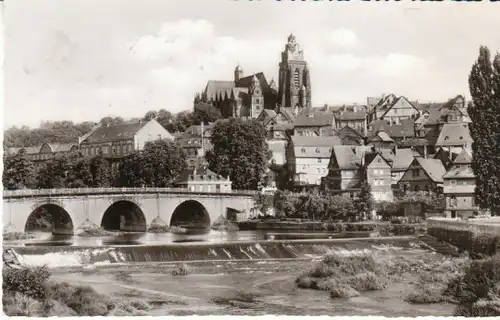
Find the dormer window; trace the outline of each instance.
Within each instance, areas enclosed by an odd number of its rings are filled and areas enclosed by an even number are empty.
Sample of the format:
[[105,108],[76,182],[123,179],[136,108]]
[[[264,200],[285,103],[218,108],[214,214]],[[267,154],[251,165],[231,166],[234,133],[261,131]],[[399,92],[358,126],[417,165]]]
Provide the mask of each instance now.
[[316,148],[315,152],[318,153],[320,153],[320,149],[318,148]]
[[449,137],[447,135],[444,140],[449,140]]
[[303,147],[301,150],[302,153],[305,153],[306,151],[305,147],[304,149]]

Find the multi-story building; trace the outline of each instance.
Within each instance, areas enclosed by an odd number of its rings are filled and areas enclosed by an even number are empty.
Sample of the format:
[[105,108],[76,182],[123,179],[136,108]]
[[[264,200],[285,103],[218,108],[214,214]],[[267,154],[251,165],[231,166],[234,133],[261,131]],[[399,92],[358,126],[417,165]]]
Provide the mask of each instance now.
[[443,188],[443,177],[446,171],[443,163],[439,160],[420,157],[415,157],[399,182],[399,189],[405,191],[430,191],[438,193],[441,193]]
[[369,123],[370,123],[376,120],[383,120],[390,125],[396,125],[400,124],[405,120],[418,118],[422,112],[405,97],[396,97],[393,93],[380,98],[368,98],[368,103],[369,105],[367,119]]
[[342,112],[334,114],[333,129],[338,130],[347,126],[353,129],[359,133],[363,136],[366,136],[367,130],[367,115],[365,111],[358,111],[354,112],[348,111],[342,111]]
[[359,132],[352,128],[348,126],[346,126],[342,128],[334,131],[333,136],[338,136],[342,143],[342,145],[364,145],[364,138]]
[[364,167],[364,159],[366,154],[371,152],[371,148],[364,146],[350,146],[334,145],[328,165],[328,173],[323,180],[323,187],[326,191],[330,191],[348,194],[351,196],[355,196],[359,191],[361,182],[364,177],[364,170],[361,169]]
[[189,168],[193,168],[200,164],[200,160],[204,157],[206,151],[211,149],[210,136],[211,130],[213,125],[193,125],[184,132],[175,138],[176,143],[183,149],[186,155],[186,160]]
[[14,156],[22,152],[26,158],[36,163],[45,161],[52,158],[57,155],[69,154],[69,153],[80,150],[76,142],[74,143],[65,144],[55,143],[45,143],[41,145],[33,147],[7,148],[5,151],[6,156]]
[[80,141],[80,149],[83,154],[90,157],[98,155],[101,155],[111,162],[113,169],[116,169],[118,160],[128,155],[137,150],[142,150],[147,142],[163,139],[167,139],[173,141],[174,137],[163,127],[155,119],[148,121],[142,121],[100,126],[94,129]]
[[364,161],[364,165],[367,183],[371,186],[371,191],[374,201],[393,201],[393,196],[391,170],[391,166],[389,161],[383,157],[382,153],[374,152],[370,152],[365,155]]
[[418,153],[408,148],[403,149],[397,148],[395,150],[394,162],[393,160],[391,172],[393,188],[398,189],[398,184],[401,179],[413,161],[415,157],[420,156]]
[[446,200],[445,209],[446,216],[451,218],[460,217],[465,218],[473,215],[475,211],[479,213],[479,207],[476,202],[474,197],[475,187],[475,177],[471,167],[472,159],[472,154],[467,148],[463,148],[462,152],[459,154],[445,174],[443,178],[444,182],[443,192]]
[[215,173],[208,169],[208,168],[205,162],[193,168],[190,168],[181,173],[174,183],[175,187],[186,188],[191,191],[208,192],[232,192],[232,183],[229,178],[230,177],[225,178]]
[[287,146],[286,153],[288,171],[293,178],[294,186],[298,188],[317,187],[321,185],[321,178],[327,175],[328,171],[328,165],[331,156],[332,148],[341,144],[340,138],[334,137],[292,136]]
[[296,119],[294,123],[294,135],[301,136],[332,136],[334,119],[334,114],[330,112],[315,112],[311,111],[309,112],[305,112],[297,115]]

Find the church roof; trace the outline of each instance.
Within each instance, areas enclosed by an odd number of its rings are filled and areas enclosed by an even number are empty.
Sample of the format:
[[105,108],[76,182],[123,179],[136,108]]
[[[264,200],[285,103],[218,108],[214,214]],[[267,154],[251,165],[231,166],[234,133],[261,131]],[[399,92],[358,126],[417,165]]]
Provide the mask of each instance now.
[[225,81],[213,80],[209,80],[206,87],[205,92],[207,99],[216,99],[217,95],[221,92],[225,92],[235,87],[235,85],[234,81]]
[[251,86],[254,76],[258,79],[262,92],[267,92],[269,89],[269,85],[263,73],[261,72],[260,72],[253,75],[248,76],[240,79],[236,82],[235,87],[241,87],[248,88]]

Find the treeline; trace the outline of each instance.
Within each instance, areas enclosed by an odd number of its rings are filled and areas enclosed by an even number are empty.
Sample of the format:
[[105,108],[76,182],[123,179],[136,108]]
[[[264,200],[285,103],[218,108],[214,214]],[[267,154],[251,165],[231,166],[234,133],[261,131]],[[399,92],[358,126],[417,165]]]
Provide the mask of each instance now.
[[436,210],[442,210],[444,203],[444,196],[422,191],[420,192],[411,192],[396,198],[392,202],[385,201],[377,202],[372,198],[369,184],[363,184],[359,196],[354,198],[347,197],[342,195],[317,192],[309,192],[298,194],[287,191],[278,190],[274,195],[259,194],[255,196],[255,205],[254,209],[258,212],[264,213],[273,208],[277,217],[286,218],[307,219],[321,221],[349,221],[353,222],[369,219],[373,210],[385,220],[389,220],[394,217],[404,216],[403,207],[407,202],[418,202],[424,204],[425,209]]
[[[4,147],[25,147],[38,146],[46,142],[51,143],[73,143],[78,141],[78,137],[82,136],[88,132],[97,124],[118,124],[127,121],[121,117],[104,117],[98,123],[90,122],[75,123],[71,121],[45,121],[37,128],[30,128],[26,126],[18,127],[14,126],[4,131]],[[163,109],[156,111],[149,111],[141,118],[134,118],[126,120],[128,121],[134,121],[155,119],[167,130],[171,133],[179,132],[183,132],[192,125],[198,125],[202,122],[207,123],[214,122],[222,117],[220,111],[211,105],[203,103],[198,103],[194,106],[193,111],[185,111],[175,114]]]
[[3,177],[4,188],[8,190],[25,189],[83,188],[88,187],[171,187],[178,176],[186,167],[185,155],[182,149],[173,142],[164,140],[158,140],[146,144],[143,150],[135,152],[121,159],[118,163],[117,170],[112,171],[110,163],[100,155],[91,158],[85,156],[78,152],[57,156],[38,165],[31,161],[22,153],[10,158],[5,159]]
[[[4,159],[3,185],[7,190],[24,189],[37,189],[97,187],[171,187],[182,171],[186,170],[186,155],[180,146],[174,142],[166,140],[157,140],[146,144],[144,148],[120,159],[116,169],[112,172],[110,163],[100,155],[92,158],[84,156],[79,152],[61,155],[37,164],[28,159],[24,152]],[[218,121],[214,127],[211,141],[213,148],[207,155],[208,165],[212,171],[224,177],[229,177],[232,182],[232,189],[255,190],[267,180],[266,173],[267,165],[270,154],[265,139],[266,131],[262,124],[255,120],[245,121],[238,119],[229,119],[224,121]]]

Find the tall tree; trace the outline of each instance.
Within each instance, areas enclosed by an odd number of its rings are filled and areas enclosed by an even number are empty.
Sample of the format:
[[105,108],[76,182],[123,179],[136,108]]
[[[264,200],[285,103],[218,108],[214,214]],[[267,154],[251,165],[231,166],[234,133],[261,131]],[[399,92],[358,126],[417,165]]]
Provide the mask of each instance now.
[[361,181],[361,188],[360,193],[358,197],[354,202],[354,206],[359,216],[355,218],[361,218],[365,219],[369,217],[373,209],[374,203],[373,198],[371,192],[371,187],[369,183],[365,180]]
[[24,150],[22,149],[18,154],[13,157],[8,158],[4,160],[3,183],[5,189],[11,190],[29,188],[34,188],[36,184],[36,170],[33,162],[28,159],[27,158]]
[[55,157],[48,160],[44,163],[39,172],[38,178],[39,182],[38,184],[40,188],[45,189],[66,188],[66,182],[70,168],[69,163],[67,156],[60,155],[56,155]]
[[193,119],[193,123],[197,125],[201,124],[202,122],[206,124],[215,122],[216,121],[222,118],[222,115],[220,111],[215,107],[210,104],[206,103],[198,103],[194,105]]
[[97,155],[91,159],[89,164],[90,168],[90,172],[92,176],[92,180],[91,187],[110,187],[112,178],[109,162],[100,155]]
[[146,143],[143,150],[135,152],[121,160],[119,164],[118,175],[119,175],[118,182],[119,186],[128,187],[168,187],[172,186],[174,181],[182,171],[186,169],[186,164],[184,151],[176,144],[167,140],[158,140]]
[[489,48],[481,46],[479,52],[478,60],[473,64],[469,79],[469,84],[472,101],[468,108],[468,112],[472,122],[470,125],[470,131],[473,142],[472,147],[473,153],[472,168],[476,178],[475,198],[482,209],[490,209],[493,215],[500,215],[500,54],[497,54],[492,64]]
[[266,131],[262,124],[254,120],[245,120],[232,118],[232,119],[217,122],[212,131],[211,136],[211,142],[213,149],[207,153],[207,158],[211,170],[225,177],[229,176],[234,189],[247,189],[256,190],[260,182],[263,182],[267,166],[268,146],[266,142]]
[[73,153],[67,156],[67,161],[68,171],[65,183],[65,186],[69,188],[81,188],[88,187],[92,185],[92,175],[90,171],[90,160],[86,157],[79,153]]

